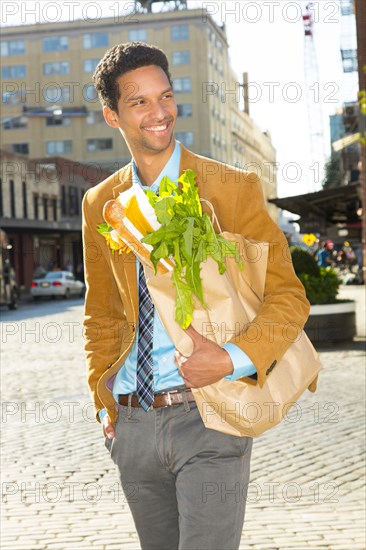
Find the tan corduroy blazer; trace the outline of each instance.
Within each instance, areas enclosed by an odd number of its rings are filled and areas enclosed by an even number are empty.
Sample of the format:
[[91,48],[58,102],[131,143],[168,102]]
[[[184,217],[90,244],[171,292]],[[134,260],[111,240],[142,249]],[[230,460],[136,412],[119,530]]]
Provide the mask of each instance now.
[[[309,314],[309,305],[303,286],[294,272],[285,236],[270,217],[267,211],[260,182],[256,174],[242,171],[207,158],[194,154],[181,146],[180,173],[189,168],[196,172],[200,197],[211,202],[223,231],[238,233],[249,239],[269,243],[269,258],[266,276],[265,297],[262,307],[253,322],[261,338],[245,338],[245,334],[234,341],[250,358],[257,370],[258,384],[262,385],[290,345],[289,327],[294,326],[294,339],[298,330],[303,328]],[[111,252],[103,236],[97,232],[97,225],[103,223],[103,205],[112,198],[132,185],[132,165],[129,164],[98,185],[88,190],[83,199],[83,236],[85,275],[87,285],[84,327],[88,380],[96,412],[105,407],[112,421],[116,420],[117,408],[111,391],[115,375],[123,364],[134,340],[138,316],[138,295],[135,257],[131,254]],[[316,391],[316,379],[309,387],[310,391]]]

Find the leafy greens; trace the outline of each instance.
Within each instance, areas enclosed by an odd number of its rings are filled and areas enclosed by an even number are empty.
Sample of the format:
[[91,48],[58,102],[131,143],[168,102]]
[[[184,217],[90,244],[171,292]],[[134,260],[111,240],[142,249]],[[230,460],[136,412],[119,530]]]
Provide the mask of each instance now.
[[197,187],[195,182],[196,174],[191,170],[187,170],[179,177],[180,188],[167,177],[163,178],[160,183],[158,196],[150,190],[146,191],[148,199],[155,211],[158,221],[162,224],[159,229],[146,235],[141,242],[152,245],[151,260],[156,270],[158,260],[169,256],[175,259],[175,265],[172,276],[173,284],[176,290],[175,319],[183,329],[187,329],[193,320],[194,302],[194,295],[206,309],[204,298],[201,275],[201,263],[210,257],[217,262],[220,275],[226,271],[225,256],[234,256],[238,264],[242,269],[242,265],[236,243],[225,240],[222,236],[215,233],[210,219],[207,213],[203,213]]

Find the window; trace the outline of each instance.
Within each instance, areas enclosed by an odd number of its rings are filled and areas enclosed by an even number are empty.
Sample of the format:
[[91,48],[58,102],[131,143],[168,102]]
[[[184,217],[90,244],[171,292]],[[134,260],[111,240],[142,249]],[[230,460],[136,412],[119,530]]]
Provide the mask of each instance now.
[[91,83],[84,86],[82,94],[85,101],[90,102],[96,102],[98,98],[98,95],[94,85]]
[[108,34],[106,33],[94,33],[92,34],[87,34],[83,35],[83,48],[86,49],[90,49],[104,47],[108,47],[109,43]]
[[67,212],[66,207],[66,189],[65,185],[62,185],[61,188],[61,213],[62,215],[66,215]]
[[52,117],[47,117],[46,120],[46,126],[70,126],[71,124],[71,118],[67,117],[59,116],[54,116]]
[[27,143],[14,143],[16,144],[12,144],[12,149],[14,153],[22,154],[27,155],[29,154],[29,144]]
[[48,155],[54,155],[70,153],[72,152],[72,141],[70,140],[59,140],[55,141],[48,141],[46,144],[46,151]]
[[177,51],[172,53],[172,61],[173,65],[182,65],[189,64],[190,62],[190,52],[188,51]]
[[46,102],[51,103],[70,103],[70,86],[61,86],[51,83],[43,88],[43,97]]
[[78,189],[78,188],[74,186],[69,186],[68,190],[69,192],[69,214],[72,215],[78,215],[79,213]]
[[348,15],[352,15],[353,13],[353,1],[351,0],[341,0],[341,14],[346,16]]
[[22,193],[23,211],[23,217],[25,220],[28,216],[27,203],[27,195],[26,182],[24,181],[22,181]]
[[104,117],[102,111],[90,111],[87,116],[86,119],[86,123],[89,124],[98,124],[104,122]]
[[10,207],[11,217],[15,218],[15,197],[14,182],[13,180],[9,180],[10,199]]
[[356,50],[350,49],[342,49],[341,51],[343,67],[343,70],[345,73],[357,71],[358,66],[357,59],[357,54]]
[[44,196],[42,197],[43,211],[43,219],[47,221],[48,219],[48,198]]
[[147,41],[147,33],[146,29],[131,29],[130,31],[129,29],[128,37],[129,41],[140,41],[144,42]]
[[97,138],[93,139],[88,139],[87,142],[87,151],[89,152],[100,151],[109,150],[113,149],[113,140],[110,138]]
[[21,78],[25,78],[26,76],[26,66],[24,65],[9,65],[7,66],[2,66],[1,73],[3,79]]
[[68,37],[66,36],[56,37],[58,36],[50,36],[52,37],[47,37],[43,38],[43,52],[61,51],[65,51],[68,50]]
[[69,62],[65,61],[57,61],[53,62],[43,63],[43,74],[46,76],[50,76],[65,75],[69,74]]
[[28,118],[24,116],[20,116],[18,117],[12,117],[4,118],[3,121],[3,128],[4,130],[13,129],[23,129],[28,127]]
[[34,194],[33,197],[33,203],[34,215],[34,219],[37,220],[39,219],[39,207],[38,194]]
[[173,79],[173,86],[174,92],[178,93],[183,92],[191,92],[192,90],[191,78],[189,77],[183,77],[181,78],[177,78]]
[[16,105],[26,101],[25,100],[25,95],[18,90],[14,90],[16,91],[8,91],[2,92],[2,104],[5,105]]
[[57,200],[58,199],[54,198],[52,200],[52,204],[53,220],[56,221],[57,221]]
[[25,53],[25,45],[24,40],[12,40],[8,41],[2,41],[1,44],[1,57],[4,57],[16,55],[21,55]]
[[178,117],[191,117],[192,115],[192,104],[179,104],[177,105]]
[[83,65],[85,74],[86,73],[93,73],[95,70],[100,60],[98,59],[85,59]]
[[188,25],[175,25],[171,27],[171,40],[174,41],[179,41],[188,40],[189,38],[189,29]]
[[193,132],[177,132],[175,135],[177,140],[181,142],[184,146],[189,146],[193,145]]

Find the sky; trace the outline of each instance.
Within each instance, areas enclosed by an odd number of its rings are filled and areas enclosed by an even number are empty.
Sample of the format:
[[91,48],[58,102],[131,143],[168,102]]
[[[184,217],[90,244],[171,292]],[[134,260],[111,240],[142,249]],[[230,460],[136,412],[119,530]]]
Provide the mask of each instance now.
[[[188,8],[201,8],[203,15],[210,14],[218,24],[225,23],[228,38],[231,63],[240,81],[243,72],[249,72],[250,115],[261,129],[270,133],[277,155],[277,188],[279,197],[321,190],[324,162],[330,156],[329,115],[335,113],[345,99],[357,98],[357,74],[345,90],[339,49],[341,28],[339,0],[311,2],[311,11],[315,20],[313,47],[305,48],[302,15],[309,0],[288,1],[284,0],[246,0],[236,1],[226,0],[202,1],[188,0]],[[134,7],[131,0],[121,1],[57,0],[27,1],[2,0],[1,19],[3,25],[59,20],[87,17],[110,16],[116,13],[124,13]],[[318,131],[322,126],[323,138],[317,139],[315,156],[311,151],[309,135],[309,106]],[[304,62],[306,52],[312,63],[305,79]]]

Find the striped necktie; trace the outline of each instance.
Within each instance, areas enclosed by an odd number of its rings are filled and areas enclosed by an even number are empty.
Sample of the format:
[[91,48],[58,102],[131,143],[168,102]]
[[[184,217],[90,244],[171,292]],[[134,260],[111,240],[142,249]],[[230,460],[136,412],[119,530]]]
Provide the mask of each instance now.
[[152,357],[153,339],[154,306],[147,287],[143,267],[139,263],[139,310],[138,333],[137,379],[137,395],[138,401],[144,410],[148,411],[152,404],[154,399],[153,384],[153,361]]

